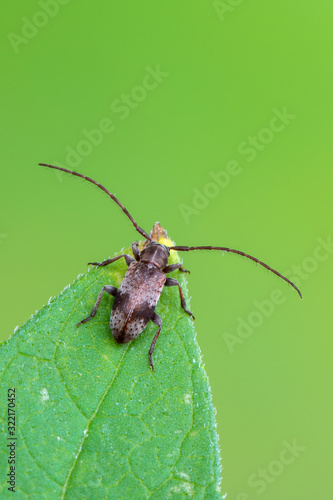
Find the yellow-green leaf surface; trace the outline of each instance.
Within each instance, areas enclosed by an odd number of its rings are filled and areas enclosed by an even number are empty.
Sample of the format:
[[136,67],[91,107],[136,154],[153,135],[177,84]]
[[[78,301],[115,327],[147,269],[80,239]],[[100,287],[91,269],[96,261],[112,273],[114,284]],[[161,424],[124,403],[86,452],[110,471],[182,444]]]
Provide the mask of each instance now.
[[[118,288],[126,271],[126,263],[121,259],[110,266],[94,269],[79,278],[33,317],[0,347],[1,409],[0,497],[9,497],[7,478],[8,466],[7,388],[16,388],[16,499],[23,499],[171,499],[176,498],[211,499],[219,498],[220,462],[214,414],[208,381],[204,370],[191,319],[181,308],[177,287],[164,289],[156,310],[164,323],[153,355],[155,372],[149,366],[148,351],[157,327],[151,323],[138,338],[127,344],[120,345],[115,342],[109,328],[109,319],[113,298],[105,294],[95,317],[89,322],[77,328],[75,324],[89,314],[102,286],[110,283]],[[186,279],[183,273],[176,271],[171,274],[179,279],[188,302]],[[173,252],[173,262],[179,257]]]

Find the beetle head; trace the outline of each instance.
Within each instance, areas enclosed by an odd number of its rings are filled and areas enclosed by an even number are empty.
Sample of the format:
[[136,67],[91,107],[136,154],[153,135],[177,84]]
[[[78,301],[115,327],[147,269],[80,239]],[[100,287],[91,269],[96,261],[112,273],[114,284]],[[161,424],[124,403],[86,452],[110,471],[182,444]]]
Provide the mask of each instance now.
[[142,262],[156,266],[157,268],[161,270],[168,265],[168,260],[170,253],[169,248],[162,244],[153,241],[146,246],[141,252],[140,257],[140,262]]

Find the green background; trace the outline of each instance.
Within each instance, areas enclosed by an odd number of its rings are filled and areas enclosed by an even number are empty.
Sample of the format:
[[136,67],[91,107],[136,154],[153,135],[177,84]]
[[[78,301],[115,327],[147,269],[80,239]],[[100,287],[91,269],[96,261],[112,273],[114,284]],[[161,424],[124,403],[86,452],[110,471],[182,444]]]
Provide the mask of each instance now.
[[[106,117],[113,122],[113,131],[104,134],[99,144],[88,147],[77,161],[77,170],[96,179],[115,193],[147,232],[158,219],[178,245],[224,245],[250,253],[293,278],[297,271],[304,298],[302,302],[293,289],[270,273],[238,256],[195,252],[183,255],[186,268],[190,269],[189,286],[196,329],[212,387],[224,466],[222,488],[230,499],[330,499],[331,454],[330,393],[332,335],[331,330],[332,248],[317,250],[319,238],[330,241],[332,229],[329,199],[332,195],[332,26],[333,4],[329,2],[280,1],[178,2],[79,2],[44,2],[27,1],[21,6],[8,5],[1,21],[2,76],[1,81],[1,183],[0,192],[1,338],[6,340],[13,330],[87,268],[85,263],[104,259],[139,237],[121,212],[103,193],[84,182],[37,166],[38,161],[71,167],[67,148],[81,149],[85,131],[95,130]],[[238,162],[237,172],[225,187],[212,186],[210,172],[226,172],[230,161]],[[148,80],[147,66],[164,72],[154,90],[137,89]],[[293,115],[280,131],[267,131],[276,111]],[[258,325],[247,328],[246,338],[237,332],[240,319]],[[254,154],[244,152],[251,137],[260,138]],[[124,99],[130,94],[131,104],[120,113],[118,100]],[[301,449],[293,456],[285,448],[295,442]],[[197,210],[185,220],[182,204]],[[279,304],[272,304],[271,293],[279,289]],[[266,305],[267,317],[258,312],[258,303]],[[198,206],[198,193],[205,197]]]

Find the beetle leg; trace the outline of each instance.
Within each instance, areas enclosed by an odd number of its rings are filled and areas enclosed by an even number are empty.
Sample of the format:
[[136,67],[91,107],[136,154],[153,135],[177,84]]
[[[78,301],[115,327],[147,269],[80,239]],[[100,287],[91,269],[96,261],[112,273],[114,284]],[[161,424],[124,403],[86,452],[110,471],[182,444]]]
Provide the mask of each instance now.
[[180,284],[176,279],[168,277],[165,282],[165,286],[178,286],[180,295],[181,305],[185,312],[190,315],[193,319],[195,319],[193,313],[192,313],[187,309],[181,286]]
[[191,272],[183,268],[182,264],[178,263],[176,264],[169,265],[162,269],[162,271],[166,274],[171,272],[177,269],[179,269],[179,271],[187,273],[189,273]]
[[134,257],[136,261],[139,261],[140,259],[140,252],[137,246],[137,243],[139,242],[133,242],[131,246]]
[[149,353],[149,363],[152,369],[153,372],[154,370],[153,362],[152,360],[152,356],[155,346],[156,342],[160,332],[162,325],[162,321],[159,315],[158,315],[154,312],[153,317],[152,315],[151,321],[157,325],[159,327],[155,335],[150,348]]
[[110,264],[123,257],[124,257],[125,260],[128,266],[134,261],[133,257],[127,254],[124,254],[120,255],[102,262],[103,263],[93,262],[88,263],[88,265],[103,266],[109,265]]
[[96,313],[102,298],[103,293],[104,291],[115,297],[118,290],[118,289],[112,286],[108,285],[103,287],[99,294],[95,304],[91,313],[88,317],[79,322],[77,325],[78,326],[88,321],[95,316]]

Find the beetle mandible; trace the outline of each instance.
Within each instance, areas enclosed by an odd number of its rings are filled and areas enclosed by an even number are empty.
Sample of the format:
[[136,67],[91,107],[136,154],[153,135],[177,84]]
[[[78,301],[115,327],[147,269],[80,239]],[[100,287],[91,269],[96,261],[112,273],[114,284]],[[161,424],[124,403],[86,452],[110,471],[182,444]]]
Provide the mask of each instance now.
[[177,269],[182,272],[189,272],[179,263],[168,265],[170,250],[181,251],[204,250],[216,250],[238,254],[251,260],[261,265],[291,285],[302,298],[301,292],[296,285],[287,278],[266,264],[254,257],[241,251],[225,247],[207,246],[173,246],[169,247],[157,242],[163,228],[156,222],[150,235],[145,232],[136,222],[120,201],[103,186],[89,177],[65,168],[42,163],[38,165],[62,171],[84,179],[103,190],[122,210],[130,220],[136,229],[146,240],[144,247],[140,252],[136,242],[132,243],[132,250],[134,258],[126,253],[99,263],[93,262],[87,265],[106,266],[121,258],[125,259],[128,268],[119,289],[109,285],[104,286],[100,292],[90,315],[79,322],[78,326],[92,319],[96,313],[104,291],[115,297],[110,318],[110,326],[114,339],[119,343],[127,343],[140,335],[150,320],[158,327],[149,350],[149,364],[154,372],[152,356],[156,342],[162,327],[162,321],[155,309],[164,286],[178,286],[181,304],[184,311],[194,319],[193,314],[187,309],[181,286],[177,280],[165,275]]

